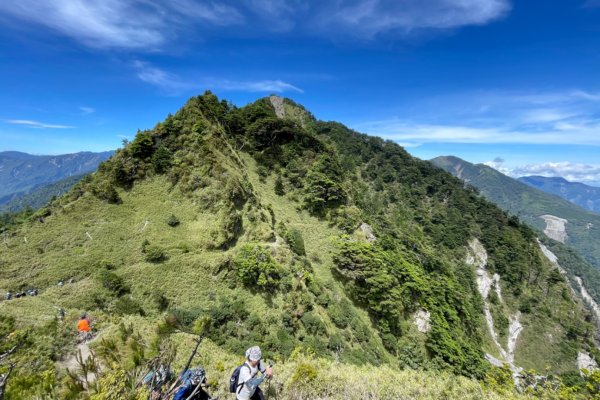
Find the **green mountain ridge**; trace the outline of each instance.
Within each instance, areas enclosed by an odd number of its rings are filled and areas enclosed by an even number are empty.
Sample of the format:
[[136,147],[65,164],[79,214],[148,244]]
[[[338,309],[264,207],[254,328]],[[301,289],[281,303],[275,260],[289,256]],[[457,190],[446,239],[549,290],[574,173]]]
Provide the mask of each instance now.
[[[22,347],[15,357],[18,371],[7,387],[11,399],[27,398],[25,386],[41,394],[52,390],[60,398],[111,398],[108,394],[121,389],[116,398],[138,398],[131,380],[174,348],[173,365],[181,369],[194,331],[206,337],[199,357],[210,376],[220,377],[215,393],[224,394],[223,384],[245,348],[257,343],[280,366],[283,398],[301,398],[296,393],[331,399],[350,398],[333,378],[333,369],[360,398],[475,398],[515,395],[510,370],[493,368],[486,360],[486,354],[524,368],[550,372],[575,386],[574,396],[587,396],[576,366],[580,351],[598,355],[588,314],[554,266],[543,256],[531,229],[493,205],[446,172],[413,157],[395,143],[357,133],[338,123],[320,121],[291,100],[270,96],[239,109],[207,92],[188,101],[180,111],[138,136],[65,195],[4,233],[4,247],[0,257],[0,291],[38,288],[39,296],[0,302],[0,336],[8,346],[22,337]],[[81,310],[90,310],[103,334],[92,346],[109,371],[103,372],[95,388],[84,387],[56,367],[73,350],[71,326]],[[353,383],[351,376],[360,370],[377,383]],[[57,306],[67,311],[66,325],[52,319]],[[484,296],[480,287],[481,277],[489,275],[490,285]],[[517,338],[510,332],[516,321],[523,329]],[[516,340],[514,354],[506,342]]]

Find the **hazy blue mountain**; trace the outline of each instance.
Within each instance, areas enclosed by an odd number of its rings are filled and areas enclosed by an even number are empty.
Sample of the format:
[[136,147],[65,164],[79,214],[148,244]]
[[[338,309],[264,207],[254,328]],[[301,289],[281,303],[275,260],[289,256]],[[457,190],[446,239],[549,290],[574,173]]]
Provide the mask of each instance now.
[[98,153],[88,152],[51,156],[45,155],[38,156],[14,151],[0,152],[0,205],[4,204],[44,186],[72,176],[80,175],[95,171],[100,163],[108,159],[114,152],[112,151]]
[[556,195],[591,211],[600,212],[600,188],[583,184],[578,182],[572,182],[560,177],[527,176],[518,178],[519,181],[548,193]]
[[84,173],[68,177],[47,185],[44,185],[27,193],[16,193],[0,198],[0,213],[13,213],[21,211],[27,208],[37,209],[47,204],[53,197],[57,197],[62,195],[69,191],[75,184],[88,174]]

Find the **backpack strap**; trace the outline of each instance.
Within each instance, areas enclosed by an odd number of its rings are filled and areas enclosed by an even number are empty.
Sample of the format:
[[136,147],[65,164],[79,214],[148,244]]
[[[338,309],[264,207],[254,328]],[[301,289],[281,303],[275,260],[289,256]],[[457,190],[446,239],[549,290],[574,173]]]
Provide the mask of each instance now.
[[[243,386],[247,381],[238,384],[239,390],[238,388],[237,394],[239,394],[240,393]],[[244,366],[248,368],[251,373],[251,367],[245,362],[242,366],[243,368]],[[251,376],[249,380],[254,379],[255,375],[256,376],[258,372],[257,370],[257,373]]]

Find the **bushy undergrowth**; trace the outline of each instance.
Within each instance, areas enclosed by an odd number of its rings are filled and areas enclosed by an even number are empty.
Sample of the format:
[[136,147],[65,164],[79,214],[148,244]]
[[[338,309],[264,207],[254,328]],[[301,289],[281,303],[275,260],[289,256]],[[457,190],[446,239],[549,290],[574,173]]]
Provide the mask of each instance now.
[[269,290],[278,289],[282,279],[286,276],[286,271],[272,257],[269,249],[257,243],[251,243],[243,245],[240,249],[239,252],[233,261],[233,266],[242,282],[251,289],[260,290]]

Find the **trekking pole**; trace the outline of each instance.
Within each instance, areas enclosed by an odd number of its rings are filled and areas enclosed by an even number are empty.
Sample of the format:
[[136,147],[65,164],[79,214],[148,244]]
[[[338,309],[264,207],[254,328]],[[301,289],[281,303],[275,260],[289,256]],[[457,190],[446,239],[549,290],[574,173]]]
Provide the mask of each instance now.
[[182,377],[189,368],[198,349],[203,339],[203,335],[200,335],[196,341],[196,345],[193,350],[185,366],[182,371],[178,376],[166,393],[166,396],[169,397],[180,382]]
[[191,364],[203,339],[203,335],[199,335],[198,339],[196,341],[196,345],[185,366],[181,374],[183,375],[184,372],[188,370]]
[[271,378],[269,378],[268,381],[267,389],[267,393],[266,400],[269,400],[271,389],[270,390],[271,386]]
[[[268,400],[269,399],[271,390],[270,391],[271,385],[272,376],[270,376],[269,378],[268,376],[267,393],[266,400]],[[269,368],[272,368],[273,366],[273,364],[269,364]]]

